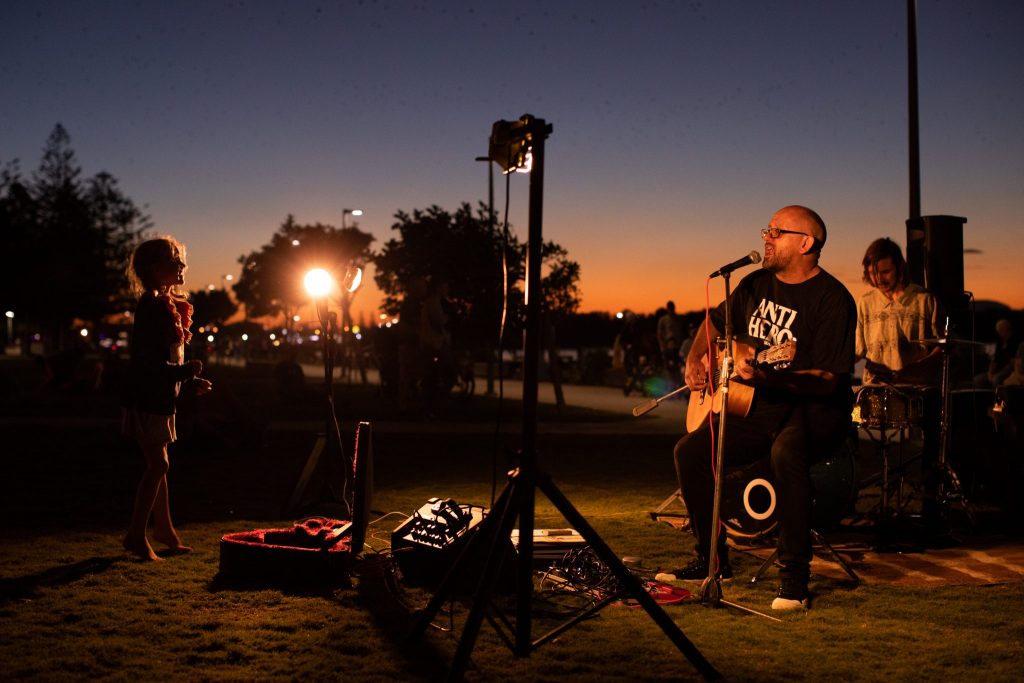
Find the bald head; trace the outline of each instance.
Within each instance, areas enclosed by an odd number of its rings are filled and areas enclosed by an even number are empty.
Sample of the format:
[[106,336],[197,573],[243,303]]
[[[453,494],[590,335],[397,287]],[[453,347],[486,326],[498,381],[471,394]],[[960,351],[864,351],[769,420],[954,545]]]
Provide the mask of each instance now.
[[807,207],[799,205],[790,205],[778,210],[773,218],[793,227],[791,229],[807,233],[815,239],[815,247],[810,251],[820,251],[827,238],[827,230],[823,220],[815,211]]

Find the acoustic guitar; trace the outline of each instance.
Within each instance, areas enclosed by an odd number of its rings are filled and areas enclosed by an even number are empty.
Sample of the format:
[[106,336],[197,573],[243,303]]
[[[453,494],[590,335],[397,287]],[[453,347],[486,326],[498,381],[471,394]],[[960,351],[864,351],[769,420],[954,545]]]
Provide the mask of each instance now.
[[[721,378],[720,353],[715,370],[708,385],[698,393],[691,394],[687,410],[686,425],[689,432],[695,431],[704,421],[712,410],[716,414],[720,413],[724,393],[717,391]],[[790,340],[785,343],[768,348],[758,353],[748,362],[753,366],[766,365],[780,369],[787,367],[796,355],[796,340]],[[750,385],[732,381],[738,374],[734,371],[730,376],[728,410],[730,416],[745,416],[749,414],[755,394],[755,388]],[[741,350],[754,350],[751,346],[738,342],[733,342],[734,359]],[[711,398],[711,385],[716,390]]]

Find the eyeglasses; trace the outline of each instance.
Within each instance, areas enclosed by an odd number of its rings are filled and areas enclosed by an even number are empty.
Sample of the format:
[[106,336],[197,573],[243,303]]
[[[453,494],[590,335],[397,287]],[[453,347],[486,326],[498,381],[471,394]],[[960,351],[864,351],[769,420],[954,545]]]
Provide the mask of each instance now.
[[777,239],[782,234],[795,234],[807,236],[811,236],[810,234],[803,232],[782,229],[775,227],[769,227],[761,230],[761,235],[762,239]]

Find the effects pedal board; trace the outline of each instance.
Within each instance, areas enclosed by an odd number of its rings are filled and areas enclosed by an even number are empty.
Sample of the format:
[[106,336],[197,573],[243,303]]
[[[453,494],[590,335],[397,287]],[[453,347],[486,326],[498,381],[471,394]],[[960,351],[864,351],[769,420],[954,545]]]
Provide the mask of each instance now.
[[[430,499],[392,532],[391,541],[392,555],[406,581],[414,585],[435,586],[441,582],[460,556],[465,545],[476,532],[488,512],[481,506],[460,504],[452,500],[436,498]],[[472,557],[464,558],[456,588],[468,594],[476,590],[474,582],[483,566],[488,544],[484,543],[477,548]],[[499,591],[505,582],[506,570],[512,567],[513,548],[506,549],[506,560],[499,575]]]

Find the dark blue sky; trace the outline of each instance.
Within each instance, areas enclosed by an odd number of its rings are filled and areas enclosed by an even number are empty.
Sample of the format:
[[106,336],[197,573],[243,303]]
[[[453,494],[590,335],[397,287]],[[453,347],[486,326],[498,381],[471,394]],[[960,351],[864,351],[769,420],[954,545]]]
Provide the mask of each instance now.
[[[486,196],[485,167],[473,159],[485,153],[492,122],[529,112],[554,124],[547,157],[545,232],[581,263],[584,310],[651,309],[673,297],[683,310],[701,307],[705,273],[760,246],[758,231],[782,204],[804,203],[820,211],[831,229],[822,264],[859,294],[862,251],[873,238],[887,234],[903,242],[907,212],[906,9],[900,1],[792,2],[52,2],[8,3],[0,30],[0,74],[5,104],[0,113],[0,163],[20,158],[23,173],[33,170],[54,123],[64,123],[86,174],[109,170],[136,202],[147,205],[158,230],[183,238],[190,248],[189,287],[200,288],[238,270],[237,257],[264,244],[289,212],[300,222],[340,223],[342,208],[364,208],[359,226],[386,240],[395,211],[479,201]],[[1024,2],[921,0],[919,7],[922,211],[966,216],[965,244],[984,253],[967,255],[966,286],[979,296],[1023,307],[1021,221],[1024,211]],[[512,223],[525,238],[527,178],[513,178]],[[377,302],[371,287],[359,299],[369,312]]]

